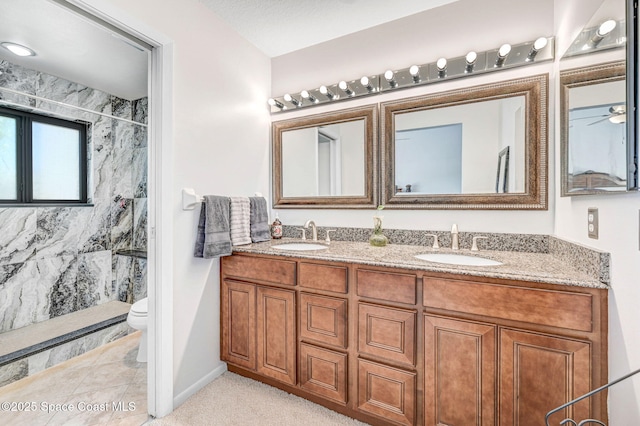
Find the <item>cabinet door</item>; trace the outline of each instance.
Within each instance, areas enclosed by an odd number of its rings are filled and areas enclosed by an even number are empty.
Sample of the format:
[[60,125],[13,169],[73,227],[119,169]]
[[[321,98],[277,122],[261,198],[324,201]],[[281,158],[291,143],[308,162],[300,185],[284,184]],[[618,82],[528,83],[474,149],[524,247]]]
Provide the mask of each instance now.
[[368,361],[358,358],[358,375],[357,398],[358,410],[403,425],[413,425],[415,420],[416,400],[416,373],[399,369]]
[[358,333],[358,350],[360,354],[366,354],[405,364],[412,367],[415,365],[415,354],[416,350],[415,337],[416,313],[412,311],[360,303],[358,307],[359,312]]
[[[500,393],[499,397],[500,407],[500,425],[509,426],[539,425],[544,424],[546,413],[559,406],[590,391],[590,344],[585,342],[507,329],[502,329],[500,333]],[[563,419],[572,418],[578,421],[589,418],[590,414],[589,398],[551,417],[549,424],[559,424]]]
[[256,321],[255,317],[256,307],[256,289],[255,285],[224,280],[222,284],[221,297],[221,320],[222,338],[221,359],[233,364],[254,370],[256,366],[256,331],[255,327]]
[[425,426],[491,425],[495,425],[496,389],[496,327],[491,325],[424,315],[425,349]]
[[295,348],[296,342],[295,319],[295,293],[291,291],[257,286],[257,371],[261,374],[291,384],[296,384],[296,371]]
[[300,384],[301,388],[326,398],[331,399],[344,405],[347,401],[347,355],[341,353],[303,343],[300,346]]
[[302,340],[310,340],[342,348],[347,348],[347,301],[343,299],[326,296],[304,293],[300,293],[300,336]]

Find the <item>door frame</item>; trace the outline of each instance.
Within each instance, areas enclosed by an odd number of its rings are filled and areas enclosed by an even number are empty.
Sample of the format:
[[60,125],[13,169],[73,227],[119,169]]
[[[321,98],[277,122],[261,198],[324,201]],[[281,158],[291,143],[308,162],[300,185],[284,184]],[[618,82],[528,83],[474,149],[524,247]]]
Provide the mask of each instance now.
[[95,23],[117,32],[150,50],[149,70],[148,171],[148,239],[147,282],[154,285],[148,285],[148,340],[147,385],[148,413],[155,417],[163,417],[173,411],[173,216],[173,121],[173,41],[168,37],[129,15],[119,8],[99,0],[51,0]]

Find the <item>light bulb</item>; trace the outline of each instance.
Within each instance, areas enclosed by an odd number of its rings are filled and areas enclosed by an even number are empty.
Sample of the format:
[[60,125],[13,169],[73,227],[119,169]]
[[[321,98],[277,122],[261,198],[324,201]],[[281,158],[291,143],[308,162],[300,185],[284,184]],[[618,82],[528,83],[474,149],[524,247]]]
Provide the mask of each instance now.
[[477,59],[477,53],[474,51],[470,51],[466,56],[465,58],[466,62],[469,65],[474,65]]
[[436,63],[436,65],[439,71],[443,71],[446,69],[447,65],[447,59],[445,58],[439,58]]
[[602,37],[603,37],[610,33],[610,32],[614,30],[617,24],[615,20],[607,20],[600,25],[597,31],[597,34]]
[[318,101],[318,99],[312,95],[306,90],[303,90],[300,94],[303,99],[306,99],[313,103],[317,103]]
[[507,44],[504,44],[500,47],[498,52],[498,56],[502,58],[506,58],[506,57],[510,52],[512,48],[510,44],[506,43]]
[[297,107],[301,106],[301,102],[295,98],[294,98],[288,93],[283,96],[284,100],[291,103],[295,106]]
[[541,37],[537,39],[536,39],[532,47],[527,56],[526,61],[533,61],[540,50],[547,46],[548,42],[548,41],[545,37]]
[[338,87],[343,91],[349,96],[351,96],[355,94],[344,80],[339,82]]
[[499,48],[495,64],[496,67],[502,67],[504,63],[511,50],[511,45],[507,43],[508,44],[504,44]]
[[410,73],[413,79],[413,82],[416,83],[420,82],[419,67],[416,65],[412,65],[409,69],[409,73]]
[[398,84],[394,77],[395,77],[395,73],[391,70],[387,70],[384,74],[384,77],[387,81],[391,88],[393,88],[397,87]]
[[330,100],[334,100],[336,97],[336,95],[332,92],[324,85],[322,85],[321,87],[320,85],[319,92],[323,95],[324,95]]
[[548,42],[547,38],[543,37],[539,37],[534,43],[533,48],[537,51],[541,50],[542,49],[546,46]]
[[270,98],[268,99],[268,103],[270,106],[274,106],[277,107],[281,110],[287,108],[282,103],[272,98]]
[[374,88],[370,82],[370,80],[367,76],[363,76],[360,81],[361,85],[365,87],[369,93],[374,92]]

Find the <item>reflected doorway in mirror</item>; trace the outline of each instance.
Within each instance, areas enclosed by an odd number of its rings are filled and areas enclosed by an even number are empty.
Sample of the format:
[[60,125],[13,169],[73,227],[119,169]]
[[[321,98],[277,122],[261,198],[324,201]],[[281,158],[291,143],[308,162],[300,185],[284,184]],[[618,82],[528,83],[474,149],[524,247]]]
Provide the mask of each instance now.
[[509,193],[508,187],[509,177],[508,179],[509,163],[509,145],[502,150],[498,154],[497,172],[496,181],[496,193]]

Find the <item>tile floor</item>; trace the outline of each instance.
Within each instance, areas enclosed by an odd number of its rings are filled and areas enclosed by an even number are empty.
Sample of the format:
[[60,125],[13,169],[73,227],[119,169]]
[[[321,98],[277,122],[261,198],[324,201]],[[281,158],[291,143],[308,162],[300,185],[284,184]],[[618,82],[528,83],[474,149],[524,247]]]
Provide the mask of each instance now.
[[140,331],[90,351],[82,355],[33,375],[0,388],[0,425],[51,426],[114,425],[139,426],[147,421],[146,363],[137,363],[136,358]]

